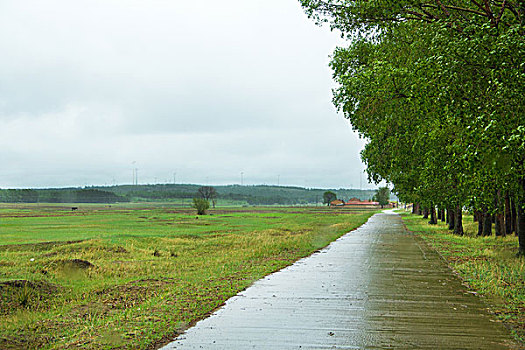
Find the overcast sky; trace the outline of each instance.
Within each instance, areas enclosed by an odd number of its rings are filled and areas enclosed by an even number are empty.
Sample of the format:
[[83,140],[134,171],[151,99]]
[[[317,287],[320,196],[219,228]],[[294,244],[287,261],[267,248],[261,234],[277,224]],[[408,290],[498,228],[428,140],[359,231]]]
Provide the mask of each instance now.
[[[331,102],[333,84],[328,66],[329,56],[337,45],[344,44],[336,33],[315,26],[303,12],[297,0],[209,0],[189,1],[167,0],[74,0],[6,0],[0,2],[0,187],[45,187],[123,184],[132,182],[134,167],[138,168],[138,183],[192,183],[225,184],[240,183],[242,171],[245,184],[275,184],[314,187],[359,187],[363,166],[358,156],[363,145],[342,115],[337,114]],[[363,188],[375,187],[367,184],[362,174]]]

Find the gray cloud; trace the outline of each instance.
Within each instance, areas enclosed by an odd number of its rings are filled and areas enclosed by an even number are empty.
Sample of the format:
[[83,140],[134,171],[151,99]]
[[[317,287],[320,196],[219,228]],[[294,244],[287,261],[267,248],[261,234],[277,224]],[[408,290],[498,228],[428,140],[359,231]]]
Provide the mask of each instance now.
[[184,2],[162,0],[146,1],[13,1],[0,2],[0,47],[5,54],[0,57],[0,160],[3,165],[0,174],[0,187],[31,187],[121,183],[131,183],[131,167],[139,166],[139,180],[147,182],[172,180],[173,173],[177,171],[177,179],[184,182],[237,183],[241,171],[246,172],[246,183],[275,183],[279,174],[282,183],[312,186],[358,186],[363,167],[357,155],[363,144],[352,132],[348,124],[331,106],[331,73],[327,66],[328,56],[339,41],[338,34],[314,26],[306,17],[296,0],[239,0]]

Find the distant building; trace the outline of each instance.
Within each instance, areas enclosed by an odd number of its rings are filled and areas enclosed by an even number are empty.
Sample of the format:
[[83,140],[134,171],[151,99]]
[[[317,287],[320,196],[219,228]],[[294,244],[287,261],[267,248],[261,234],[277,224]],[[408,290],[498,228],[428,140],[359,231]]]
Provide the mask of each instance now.
[[330,201],[330,206],[344,206],[345,204],[345,202],[343,200],[337,199],[335,200],[331,202]]
[[[350,200],[346,201],[338,199],[331,202],[329,206],[336,207],[350,206],[355,207],[376,207],[380,206],[379,202],[375,201],[367,200],[361,200],[357,198],[351,198]],[[397,207],[395,203],[392,202],[387,205],[384,206],[384,208],[392,208]]]
[[353,198],[346,202],[345,205],[360,206],[375,206],[379,205],[379,202],[372,201],[366,200],[362,201],[357,198]]

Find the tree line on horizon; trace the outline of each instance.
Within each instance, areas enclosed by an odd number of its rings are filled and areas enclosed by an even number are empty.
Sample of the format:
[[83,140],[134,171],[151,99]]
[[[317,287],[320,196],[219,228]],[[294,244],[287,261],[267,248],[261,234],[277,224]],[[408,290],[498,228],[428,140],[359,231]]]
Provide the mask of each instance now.
[[[276,186],[241,186],[237,185],[219,186],[208,186],[181,184],[159,184],[157,185],[130,185],[76,188],[40,189],[8,189],[0,190],[0,202],[11,203],[105,203],[150,201],[167,202],[187,200],[188,206],[194,197],[200,197],[198,193],[200,189],[210,187],[216,191],[215,200],[225,200],[234,203],[253,205],[296,205],[321,203],[325,189],[307,189],[298,187]],[[341,198],[349,198],[356,197],[362,199],[370,199],[376,191],[373,190],[338,189],[333,191]]]
[[463,235],[462,214],[467,208],[480,223],[478,235],[491,235],[493,221],[497,235],[517,233],[519,242],[518,255],[525,255],[525,2],[513,0],[398,0],[300,0],[307,14],[319,24],[327,23],[348,39],[348,46],[336,48],[330,64],[338,87],[334,91],[333,102],[367,142],[361,156],[366,165],[369,179],[377,183],[384,181],[393,185],[393,190],[401,201],[414,203],[414,211],[429,211],[431,225],[436,223],[436,210],[441,218],[446,215],[455,234]]
[[121,196],[109,191],[104,191],[96,189],[51,189],[47,190],[41,189],[9,189],[5,190],[0,190],[0,202],[7,203],[106,203],[129,202],[128,198]]

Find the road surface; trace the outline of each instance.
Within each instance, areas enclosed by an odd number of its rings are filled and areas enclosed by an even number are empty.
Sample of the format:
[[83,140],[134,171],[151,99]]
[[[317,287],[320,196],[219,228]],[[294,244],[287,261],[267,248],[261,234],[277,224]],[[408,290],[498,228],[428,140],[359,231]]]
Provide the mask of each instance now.
[[373,216],[366,224],[342,237],[323,250],[259,281],[227,302],[225,306],[206,319],[202,321],[162,349],[423,349],[521,349],[520,345],[513,341],[508,330],[491,315],[479,298],[469,293],[440,257],[415,236],[407,232],[398,214],[384,212]]

